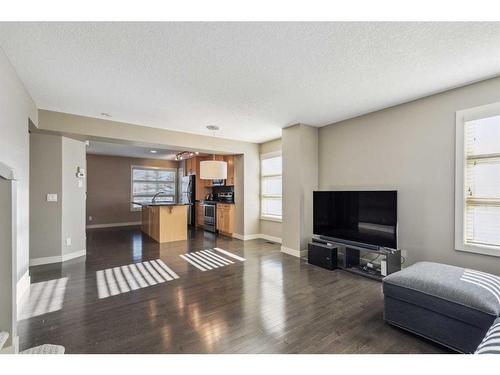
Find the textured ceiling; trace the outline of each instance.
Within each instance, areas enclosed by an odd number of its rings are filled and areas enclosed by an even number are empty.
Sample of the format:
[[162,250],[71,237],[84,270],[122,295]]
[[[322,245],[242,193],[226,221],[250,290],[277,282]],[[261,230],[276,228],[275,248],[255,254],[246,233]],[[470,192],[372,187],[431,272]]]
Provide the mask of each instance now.
[[21,23],[0,23],[0,43],[40,108],[96,117],[102,112],[111,113],[113,120],[201,134],[212,134],[204,128],[210,124],[221,126],[220,137],[258,142],[279,137],[283,127],[299,122],[316,126],[321,126],[500,74],[500,23]]

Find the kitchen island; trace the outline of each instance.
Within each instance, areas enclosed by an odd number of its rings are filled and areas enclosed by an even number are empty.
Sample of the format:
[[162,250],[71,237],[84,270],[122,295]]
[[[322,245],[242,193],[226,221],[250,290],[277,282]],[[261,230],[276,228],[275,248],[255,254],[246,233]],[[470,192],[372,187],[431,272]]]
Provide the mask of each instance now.
[[178,204],[161,202],[155,203],[133,202],[135,204],[142,206],[142,232],[146,234],[159,243],[178,241],[187,239],[187,212],[189,205],[181,203]]

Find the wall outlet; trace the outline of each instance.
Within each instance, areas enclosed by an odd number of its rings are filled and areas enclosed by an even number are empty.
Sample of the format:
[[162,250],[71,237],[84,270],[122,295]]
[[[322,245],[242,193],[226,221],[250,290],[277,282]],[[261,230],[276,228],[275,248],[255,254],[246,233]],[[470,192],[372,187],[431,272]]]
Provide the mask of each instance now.
[[72,242],[71,237],[67,237],[69,238],[66,238],[66,244],[67,246],[71,246]]
[[58,200],[58,194],[56,193],[47,193],[46,197],[46,201],[49,202],[57,202]]
[[82,179],[78,179],[78,187],[81,188],[83,187],[83,183]]
[[89,222],[93,221],[93,217],[92,216],[88,216],[88,220]]

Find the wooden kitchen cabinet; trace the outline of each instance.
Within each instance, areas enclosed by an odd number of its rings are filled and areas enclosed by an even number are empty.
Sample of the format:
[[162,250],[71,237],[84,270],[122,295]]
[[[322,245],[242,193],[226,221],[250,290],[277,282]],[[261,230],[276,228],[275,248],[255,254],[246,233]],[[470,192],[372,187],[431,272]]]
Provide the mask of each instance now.
[[217,211],[217,222],[216,227],[220,234],[232,236],[234,229],[234,204],[226,204],[218,203],[216,213]]
[[225,182],[226,187],[227,186],[234,186],[234,155],[225,155],[224,157],[224,161],[226,161],[227,165],[227,178]]
[[188,206],[181,204],[170,204],[166,205],[160,205],[142,206],[142,231],[156,241],[162,243],[167,242],[178,241],[187,239],[187,212]]
[[187,159],[185,164],[186,166],[186,175],[195,175],[196,173],[196,157],[192,157],[194,158]]
[[207,156],[202,157],[198,156],[198,157],[193,158],[195,163],[196,185],[195,200],[203,200],[205,199],[205,195],[209,193],[210,191],[205,188],[211,187],[211,180],[204,180],[200,178],[200,162],[205,160],[209,160],[211,158]]
[[203,204],[196,202],[195,207],[195,223],[196,227],[203,227],[204,223],[204,211]]

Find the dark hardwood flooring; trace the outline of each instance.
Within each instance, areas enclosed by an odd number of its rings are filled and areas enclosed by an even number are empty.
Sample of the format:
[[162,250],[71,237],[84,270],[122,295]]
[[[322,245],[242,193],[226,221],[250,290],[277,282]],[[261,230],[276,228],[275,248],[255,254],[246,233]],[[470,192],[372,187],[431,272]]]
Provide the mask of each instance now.
[[[67,353],[443,353],[447,350],[430,342],[384,323],[381,283],[340,271],[327,271],[280,252],[279,245],[260,240],[242,241],[199,231],[191,231],[188,240],[160,245],[145,236],[136,228],[90,230],[87,235],[87,256],[56,265],[31,267],[32,290],[19,324],[20,350],[44,343],[64,344]],[[159,258],[179,275],[178,279],[100,299],[97,288],[96,271]],[[217,247],[247,258],[245,262],[236,261],[231,265],[203,272],[187,263],[179,254]]]

